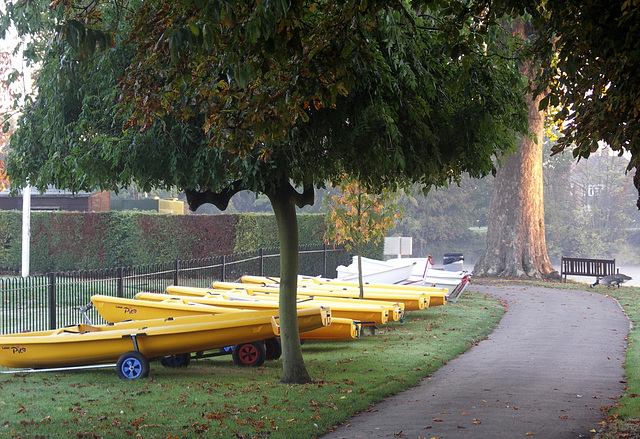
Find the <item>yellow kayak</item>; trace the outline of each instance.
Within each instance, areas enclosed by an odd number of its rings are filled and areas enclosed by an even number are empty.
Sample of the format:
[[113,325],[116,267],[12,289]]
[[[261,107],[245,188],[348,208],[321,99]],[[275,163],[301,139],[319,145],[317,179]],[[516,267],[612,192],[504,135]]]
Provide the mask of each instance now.
[[[406,311],[422,310],[428,307],[430,303],[430,298],[428,294],[409,293],[399,293],[392,291],[372,291],[368,289],[364,291],[364,299],[371,301],[396,302],[402,302]],[[330,298],[344,298],[359,299],[359,290],[355,290],[347,287],[312,287],[298,286],[297,291],[297,296],[320,296]],[[219,291],[233,289],[240,289],[243,285],[248,289],[261,292],[278,293],[278,287],[275,283],[270,286],[261,286],[254,284],[249,284],[226,282],[213,282],[211,285],[213,289]]]
[[[44,368],[92,365],[118,361],[116,369],[120,377],[134,379],[146,376],[149,370],[148,359],[209,350],[244,343],[260,342],[280,335],[276,311],[242,311],[237,313],[196,315],[171,318],[124,322],[104,325],[76,325],[55,330],[12,334],[0,336],[0,365],[7,367],[32,368]],[[311,330],[330,325],[331,321],[330,310],[325,308],[299,310],[298,315],[304,319],[304,330]]]
[[359,338],[361,330],[361,324],[358,322],[351,319],[335,317],[332,317],[331,321],[331,325],[309,331],[304,332],[300,334],[301,340],[342,340],[355,339]]
[[[206,296],[226,298],[233,297],[239,298],[243,297],[264,300],[278,301],[279,295],[278,288],[270,287],[251,286],[245,289],[232,288],[232,285],[244,285],[244,284],[216,282],[214,284],[222,288],[228,285],[228,289],[202,288],[198,287],[176,286],[168,286],[165,291],[171,295],[190,297],[199,297]],[[340,308],[340,304],[344,304],[349,306],[358,308],[370,306],[388,310],[388,319],[392,321],[403,321],[405,312],[405,303],[396,301],[370,300],[354,297],[348,298],[339,296],[309,295],[298,295],[297,302],[300,303],[313,301],[318,307],[325,303],[333,309],[334,306]]]
[[[405,285],[374,283],[366,283],[363,285],[365,293],[380,293],[391,292],[403,294],[410,293],[429,295],[429,307],[445,305],[449,291],[445,288],[438,288],[426,286]],[[359,293],[359,284],[356,282],[345,281],[337,279],[320,278],[301,276],[298,280],[298,287],[310,288],[325,291],[323,290],[335,291],[340,289],[357,290]],[[270,286],[275,286],[279,284],[279,278],[275,277],[253,276],[246,275],[241,278],[242,283],[253,285]]]
[[[204,305],[211,305],[219,308],[263,310],[268,309],[279,309],[278,295],[264,296],[245,296],[245,297],[225,295],[224,296],[207,294],[207,290],[191,290],[183,294],[185,287],[169,286],[166,292],[172,296],[181,300]],[[329,299],[304,299],[297,301],[297,309],[312,308],[320,306],[330,307],[332,316],[361,321],[364,325],[385,324],[389,321],[389,307],[373,304],[366,304],[334,302]],[[166,294],[144,293],[139,293],[135,296],[139,301],[152,300],[157,302],[166,298]],[[189,293],[201,292],[199,296],[189,295]],[[138,308],[143,305],[139,304]]]
[[[190,296],[195,295],[202,295],[202,290],[206,290],[211,295],[230,297],[235,296],[274,300],[278,300],[279,296],[279,290],[275,285],[271,287],[264,287],[238,283],[232,285],[244,286],[244,288],[228,289],[201,288],[195,287],[181,287],[171,286],[167,288],[172,291],[178,291],[181,289],[185,291],[195,288],[196,292],[194,295],[187,292],[184,295]],[[396,301],[391,301],[371,300],[355,298],[335,297],[328,297],[320,295],[316,295],[310,296],[306,295],[302,295],[296,300],[301,301],[309,301],[314,300],[318,303],[325,301],[333,303],[340,303],[362,305],[371,305],[382,306],[389,310],[389,320],[394,321],[403,321],[405,308],[404,303]]]
[[[368,283],[363,286],[368,290],[387,290],[403,292],[414,292],[422,294],[426,294],[430,296],[429,306],[441,306],[446,303],[449,292],[447,288],[441,288],[425,286],[403,285],[375,283]],[[304,277],[299,280],[299,285],[313,286],[318,285],[327,286],[342,285],[346,287],[355,288],[359,290],[359,284],[355,282],[340,281],[336,279],[315,278],[309,277]]]
[[[240,308],[211,306],[207,304],[207,297],[190,297],[182,298],[173,296],[169,298],[166,294],[148,293],[138,293],[135,299],[130,299],[99,295],[94,295],[91,299],[94,306],[99,313],[106,321],[114,323],[129,319],[146,320],[156,318],[162,318],[215,313],[234,313],[244,311]],[[334,317],[334,310],[328,307],[323,307],[331,310],[331,324],[315,329],[309,330],[305,329],[313,324],[312,318],[299,313],[298,320],[301,330],[300,339],[331,340],[358,338],[360,331],[361,323],[347,318]],[[272,311],[277,309],[277,305],[262,310]],[[315,307],[306,307],[310,309]]]
[[200,305],[175,297],[164,295],[161,300],[154,302],[136,300],[103,295],[93,295],[91,299],[93,306],[104,320],[108,322],[113,323],[129,320],[144,320],[173,317],[187,316],[201,314],[224,314],[236,312],[241,308],[223,307],[218,307],[204,304]]
[[[447,289],[426,286],[400,284],[392,284],[364,282],[364,288],[387,289],[401,291],[436,292],[438,293],[443,292]],[[298,285],[327,285],[336,286],[359,287],[358,281],[347,281],[339,279],[305,276],[298,276]],[[279,284],[280,280],[278,277],[259,276],[249,275],[244,275],[240,278],[242,283],[246,283],[262,285]]]

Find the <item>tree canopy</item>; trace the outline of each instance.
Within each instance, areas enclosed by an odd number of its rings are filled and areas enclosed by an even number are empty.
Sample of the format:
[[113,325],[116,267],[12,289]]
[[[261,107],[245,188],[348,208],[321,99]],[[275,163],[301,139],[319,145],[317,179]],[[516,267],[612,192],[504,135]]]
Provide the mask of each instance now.
[[[537,85],[540,92],[550,91],[542,103],[542,107],[552,106],[560,109],[553,117],[562,126],[560,138],[553,151],[572,149],[574,157],[587,158],[599,148],[599,142],[606,142],[612,150],[621,154],[626,151],[631,154],[629,169],[640,169],[640,77],[637,73],[637,66],[640,59],[640,49],[635,36],[640,33],[640,2],[625,0],[601,0],[585,2],[571,0],[559,2],[535,2],[540,34],[537,47],[541,62]],[[640,191],[640,180],[636,179],[635,184]]]
[[[430,30],[435,19],[417,15],[401,2],[367,2],[367,7],[356,1],[329,5],[324,2],[219,2],[92,2],[85,8],[77,7],[83,2],[54,2],[57,19],[38,23],[38,31],[47,24],[54,35],[41,50],[42,60],[37,103],[27,109],[21,123],[31,127],[15,136],[10,174],[16,182],[48,180],[76,190],[119,185],[133,179],[142,187],[174,185],[184,189],[217,192],[239,179],[244,190],[267,191],[267,181],[291,180],[296,186],[333,179],[346,170],[372,186],[400,183],[408,178],[427,186],[455,180],[465,171],[480,176],[493,170],[492,155],[498,144],[507,146],[515,130],[525,130],[521,109],[521,80],[504,59],[486,56],[483,45],[453,62],[448,56],[451,44],[443,33]],[[20,16],[17,5],[9,10],[13,17],[33,21],[33,14]],[[98,37],[104,30],[112,33],[112,44]],[[21,145],[28,145],[29,157],[21,154]],[[286,167],[273,165],[285,161]]]
[[186,192],[191,209],[208,202],[224,210],[233,194],[246,189],[269,196],[279,229],[282,259],[280,305],[284,382],[304,382],[310,380],[302,364],[295,314],[297,263],[297,227],[294,207],[313,203],[313,187],[350,176],[372,191],[418,183],[424,190],[459,180],[464,172],[478,177],[492,172],[497,155],[512,150],[519,133],[527,132],[522,82],[508,34],[498,26],[491,26],[493,9],[473,16],[461,1],[452,0],[417,6],[400,1],[253,1],[153,0],[92,1],[66,0],[44,6],[35,1],[8,5],[0,23],[15,23],[21,32],[35,34],[29,53],[41,61],[35,99],[26,108],[11,142],[12,150],[7,170],[16,189],[27,182],[41,189],[50,184],[74,190],[117,189],[133,181],[143,189],[174,186]]

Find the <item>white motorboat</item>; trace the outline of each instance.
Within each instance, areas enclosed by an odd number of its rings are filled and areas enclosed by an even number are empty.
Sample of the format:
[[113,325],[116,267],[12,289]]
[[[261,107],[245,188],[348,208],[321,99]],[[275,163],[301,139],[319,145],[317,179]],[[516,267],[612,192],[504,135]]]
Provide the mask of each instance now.
[[[372,283],[398,284],[410,278],[414,266],[413,262],[408,262],[403,264],[391,265],[383,261],[362,257],[362,270],[363,282]],[[358,257],[354,256],[350,265],[337,267],[337,279],[344,281],[358,282]]]
[[[440,270],[433,267],[432,256],[430,255],[426,258],[400,258],[383,261],[367,258],[362,258],[363,273],[367,270],[380,270],[390,266],[405,267],[411,264],[412,270],[411,275],[407,278],[396,283],[403,285],[429,286],[441,289],[448,289],[450,299],[455,302],[461,295],[470,280],[470,275],[463,271],[456,272],[452,271]],[[357,263],[357,257],[355,257],[350,267]]]

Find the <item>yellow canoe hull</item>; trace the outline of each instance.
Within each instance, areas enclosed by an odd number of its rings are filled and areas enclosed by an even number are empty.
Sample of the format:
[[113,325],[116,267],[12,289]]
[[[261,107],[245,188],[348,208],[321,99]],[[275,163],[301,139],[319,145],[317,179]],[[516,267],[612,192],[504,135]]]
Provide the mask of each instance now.
[[[439,293],[445,291],[446,289],[421,285],[391,284],[364,282],[364,288],[382,289],[402,291],[435,292]],[[347,281],[339,279],[323,278],[307,276],[299,276],[298,281],[298,285],[304,285],[308,286],[317,285],[336,286],[359,287],[358,281]],[[244,275],[240,278],[242,283],[246,283],[262,285],[275,284],[279,284],[280,279],[276,277],[256,276],[250,275]]]
[[[424,286],[372,283],[364,283],[365,296],[369,293],[380,293],[391,292],[403,294],[424,294],[429,296],[429,306],[440,306],[445,304],[447,296],[449,293],[448,289]],[[335,291],[346,288],[350,291],[354,290],[359,292],[359,284],[355,282],[344,281],[336,279],[332,279],[309,277],[300,277],[298,280],[299,287],[321,290],[326,290]],[[279,284],[279,278],[275,277],[252,276],[246,275],[241,278],[242,282],[251,285],[274,286]]]
[[[406,311],[421,310],[427,308],[430,303],[429,295],[425,294],[411,293],[400,293],[393,291],[377,291],[365,290],[363,298],[370,301],[395,302],[402,302]],[[318,288],[314,287],[297,286],[297,296],[320,296],[330,298],[344,298],[359,299],[359,290],[355,290],[347,287],[330,287],[326,288],[322,286]],[[254,291],[275,293],[279,292],[276,284],[269,286],[262,286],[255,284],[249,284],[225,282],[212,282],[211,287],[215,290],[225,290],[246,288]]]
[[[161,319],[130,321],[105,325],[77,325],[50,331],[13,334],[0,336],[0,365],[7,367],[28,368],[44,368],[78,366],[115,362],[123,353],[133,350],[136,343],[139,352],[149,359],[179,354],[203,351],[244,343],[263,340],[279,336],[279,327],[277,321],[277,311],[243,311],[218,315],[208,314]],[[300,322],[300,314],[308,320],[307,330],[316,329],[331,324],[330,310],[321,308],[298,311]]]
[[351,319],[332,317],[331,325],[302,333],[300,335],[301,340],[342,340],[355,339],[359,338],[361,330],[361,324]]
[[[268,298],[257,296],[246,296],[247,300],[235,300],[229,295],[222,296],[207,294],[207,290],[193,290],[188,287],[169,286],[166,292],[172,296],[184,301],[189,301],[203,305],[211,305],[219,308],[263,310],[268,309],[279,309],[278,295],[273,295]],[[332,317],[338,317],[361,321],[365,324],[386,324],[389,320],[390,309],[384,306],[371,304],[363,305],[355,303],[333,302],[328,299],[304,300],[296,302],[298,309],[313,308],[320,306],[329,307],[331,311]],[[167,295],[150,293],[138,293],[135,298],[141,301],[148,300],[158,301]],[[395,309],[391,309],[394,319],[398,313]],[[203,293],[197,296],[187,294],[195,292]],[[186,291],[186,295],[181,293]]]
[[114,323],[129,320],[140,320],[161,319],[171,317],[191,316],[201,314],[225,314],[240,311],[240,308],[223,307],[219,307],[208,305],[199,305],[174,297],[170,297],[166,295],[160,301],[152,302],[101,295],[93,295],[91,300],[94,307],[103,319],[107,322]]
[[[202,290],[206,290],[207,294],[225,297],[236,296],[246,296],[252,298],[278,300],[279,296],[279,290],[273,286],[269,287],[255,286],[248,284],[232,283],[230,284],[244,287],[242,288],[229,289],[222,285],[224,289],[189,287],[181,287],[169,286],[167,292],[180,290],[187,291],[184,295],[193,296],[202,295]],[[329,301],[332,303],[341,303],[358,306],[365,305],[371,305],[382,306],[389,310],[389,319],[393,321],[401,321],[404,316],[405,307],[403,302],[393,301],[369,300],[356,298],[334,297],[328,297],[320,295],[306,296],[297,297],[298,302],[303,301],[317,300],[318,302]],[[196,293],[188,293],[189,289],[197,291]],[[221,285],[229,283],[221,283]]]
[[[157,318],[163,318],[206,314],[222,312],[223,314],[234,313],[244,311],[238,308],[212,306],[207,304],[207,297],[186,297],[182,298],[174,296],[167,299],[167,294],[147,293],[138,293],[135,299],[118,298],[110,296],[94,295],[91,299],[94,306],[106,321],[114,323],[133,318],[141,320]],[[335,318],[333,308],[323,307],[330,310],[331,315],[330,324],[317,328],[313,318],[301,313],[298,316],[298,323],[301,339],[320,339],[325,340],[358,338],[361,324],[345,318]],[[272,306],[267,312],[277,311],[277,306]],[[301,309],[312,309],[315,307],[309,307]]]

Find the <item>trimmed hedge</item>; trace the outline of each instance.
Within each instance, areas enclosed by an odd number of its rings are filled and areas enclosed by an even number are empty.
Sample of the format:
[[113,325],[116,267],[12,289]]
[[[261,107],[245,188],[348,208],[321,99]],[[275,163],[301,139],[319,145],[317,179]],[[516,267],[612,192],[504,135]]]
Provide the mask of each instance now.
[[[112,211],[95,213],[71,212],[31,212],[31,237],[30,268],[33,273],[120,267],[179,260],[195,259],[279,246],[274,215],[250,214],[206,215],[161,215],[154,213],[131,211],[118,212]],[[18,271],[21,266],[21,253],[22,213],[18,211],[0,211],[0,269],[6,271]],[[298,215],[300,244],[321,244],[325,228],[323,215]]]

